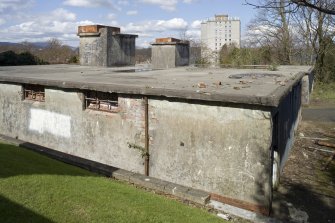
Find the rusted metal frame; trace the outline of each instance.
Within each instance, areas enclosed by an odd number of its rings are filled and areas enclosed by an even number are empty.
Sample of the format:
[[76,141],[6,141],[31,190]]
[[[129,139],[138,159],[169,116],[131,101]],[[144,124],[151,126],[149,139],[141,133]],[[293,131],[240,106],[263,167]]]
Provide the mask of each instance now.
[[24,99],[27,100],[31,100],[35,101],[44,102],[45,100],[45,92],[41,91],[27,90],[25,88],[24,93]]
[[251,211],[267,216],[271,215],[270,214],[270,209],[265,206],[251,203],[249,202],[243,201],[236,199],[235,199],[212,193],[210,199],[214,200],[231,205],[237,207]]
[[145,115],[145,175],[148,176],[149,176],[149,162],[150,158],[149,151],[149,113],[148,98],[146,97],[144,97]]
[[[85,102],[86,108],[94,110],[110,112],[116,112],[112,110],[113,106],[117,107],[118,105],[118,101],[112,100],[99,100],[99,98],[97,97],[93,98],[85,97]],[[101,103],[106,103],[107,107],[108,105],[108,110],[102,109],[100,108]],[[95,108],[90,108],[89,105],[91,104],[95,104]]]

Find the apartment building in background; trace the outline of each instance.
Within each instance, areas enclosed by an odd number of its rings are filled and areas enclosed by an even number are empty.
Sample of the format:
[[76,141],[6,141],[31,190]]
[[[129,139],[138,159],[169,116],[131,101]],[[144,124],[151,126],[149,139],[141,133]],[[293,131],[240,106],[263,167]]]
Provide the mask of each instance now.
[[215,15],[215,17],[202,22],[201,25],[201,32],[202,52],[202,56],[210,57],[214,60],[218,61],[218,53],[225,44],[230,45],[234,44],[236,47],[240,47],[241,39],[241,28],[240,19],[236,17],[230,17],[227,15]]

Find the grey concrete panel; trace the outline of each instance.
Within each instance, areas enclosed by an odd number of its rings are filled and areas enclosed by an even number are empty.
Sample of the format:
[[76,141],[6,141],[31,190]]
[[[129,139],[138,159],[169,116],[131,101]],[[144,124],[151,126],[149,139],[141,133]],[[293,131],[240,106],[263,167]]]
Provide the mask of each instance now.
[[107,44],[107,30],[105,29],[101,29],[101,31],[100,35],[96,36],[92,36],[82,37],[80,38],[79,55],[80,64],[86,66],[107,66],[107,55],[105,47]]
[[175,45],[153,45],[152,48],[152,58],[151,56],[152,61],[152,65],[153,69],[165,69],[172,68],[176,67],[176,62],[175,64],[176,58],[176,49]]
[[176,66],[188,66],[190,61],[190,52],[189,45],[185,44],[180,44],[176,45],[176,60],[175,62]]
[[270,177],[271,171],[272,122],[270,113],[258,110],[243,109],[227,107],[198,105],[158,100],[149,100],[150,121],[151,119],[150,130],[152,136],[150,170],[151,176],[157,178],[202,190],[211,192],[219,195],[269,207],[271,192]]
[[135,36],[123,35],[109,35],[108,39],[108,43],[107,47],[108,51],[108,66],[126,66],[135,65]]

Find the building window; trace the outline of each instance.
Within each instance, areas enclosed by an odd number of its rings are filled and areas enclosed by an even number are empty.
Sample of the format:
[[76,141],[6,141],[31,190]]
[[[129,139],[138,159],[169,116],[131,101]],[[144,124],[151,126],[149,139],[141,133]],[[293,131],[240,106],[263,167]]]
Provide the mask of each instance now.
[[36,101],[43,102],[45,101],[45,87],[40,85],[35,85],[27,84],[23,86],[23,99],[26,100]]
[[109,93],[94,91],[87,91],[85,94],[85,108],[88,109],[101,111],[110,112],[117,112],[119,111],[118,104],[118,94],[116,93]]

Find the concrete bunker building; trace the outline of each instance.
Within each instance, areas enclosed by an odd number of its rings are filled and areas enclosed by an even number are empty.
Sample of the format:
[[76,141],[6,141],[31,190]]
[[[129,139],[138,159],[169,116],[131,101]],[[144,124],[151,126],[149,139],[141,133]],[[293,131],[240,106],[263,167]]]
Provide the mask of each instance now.
[[135,39],[139,36],[128,34],[121,34],[120,28],[116,27],[107,26],[99,25],[89,25],[85,26],[78,26],[78,35],[80,38],[80,45],[79,50],[80,64],[86,66],[103,66],[107,67],[116,66],[128,66],[135,65]]
[[209,199],[218,201],[265,214],[270,213],[272,198],[272,190],[276,179],[285,162],[294,138],[294,132],[299,122],[301,104],[304,92],[308,93],[308,77],[311,73],[310,67],[292,66],[281,66],[278,71],[225,69],[203,69],[182,67],[165,70],[147,70],[81,66],[75,65],[51,65],[44,66],[3,67],[0,71],[0,134],[52,149],[47,151],[72,161],[78,165],[89,165],[94,168],[99,164],[113,168],[109,174],[117,178],[137,182],[141,179],[153,188],[191,199],[196,193],[201,195],[199,202],[206,203]]
[[190,45],[189,41],[184,41],[174,38],[157,38],[155,42],[151,44],[152,46],[152,69],[163,69],[174,68],[180,66],[188,66],[190,58],[190,48],[189,50]]

